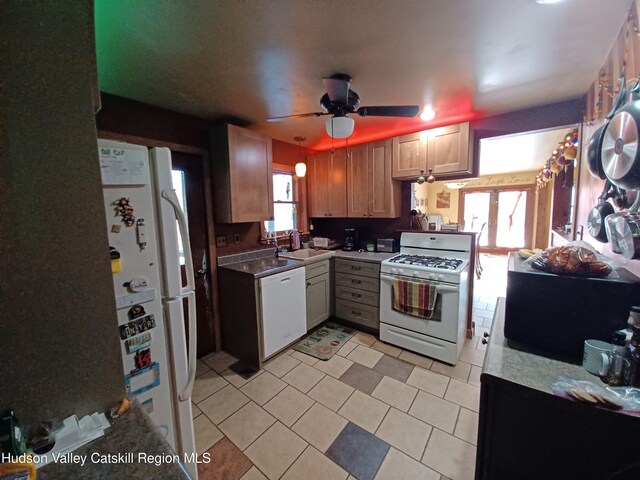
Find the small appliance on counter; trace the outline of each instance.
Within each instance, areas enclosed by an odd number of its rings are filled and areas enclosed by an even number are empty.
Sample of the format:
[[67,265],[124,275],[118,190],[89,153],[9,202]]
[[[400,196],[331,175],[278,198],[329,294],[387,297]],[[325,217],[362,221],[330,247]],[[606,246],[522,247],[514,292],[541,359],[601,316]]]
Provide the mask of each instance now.
[[358,250],[359,246],[358,234],[358,230],[354,228],[345,228],[345,242],[343,250],[348,251],[353,251]]
[[553,274],[533,269],[516,254],[511,253],[508,262],[504,333],[506,338],[524,346],[531,347],[560,356],[577,363],[582,361],[584,341],[590,338],[610,342],[612,333],[626,326],[629,309],[640,299],[640,279],[625,269],[617,269],[606,278],[595,278]]
[[393,253],[395,250],[395,240],[391,238],[378,238],[376,244],[377,252],[389,253]]

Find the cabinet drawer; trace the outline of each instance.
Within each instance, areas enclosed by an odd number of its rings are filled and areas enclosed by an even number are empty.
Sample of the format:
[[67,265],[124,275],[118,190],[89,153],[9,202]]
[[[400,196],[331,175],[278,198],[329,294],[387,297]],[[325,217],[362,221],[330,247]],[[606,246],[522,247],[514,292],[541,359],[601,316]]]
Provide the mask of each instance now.
[[379,312],[378,307],[370,306],[344,300],[338,299],[336,301],[336,317],[372,328],[379,328],[378,324]]
[[329,273],[330,269],[330,264],[328,259],[323,261],[310,264],[305,267],[305,275],[306,279],[309,279],[325,273]]
[[359,262],[339,259],[335,259],[335,265],[336,271],[339,272],[354,274],[375,278],[379,278],[380,270],[380,265],[375,263]]
[[337,286],[336,289],[336,299],[339,299],[356,302],[368,305],[375,306],[379,306],[379,294],[375,292],[363,291],[365,290],[350,288],[351,287]]
[[335,280],[336,287],[347,287],[365,290],[371,292],[379,292],[380,282],[380,278],[371,278],[358,275],[354,275],[342,273],[336,273]]

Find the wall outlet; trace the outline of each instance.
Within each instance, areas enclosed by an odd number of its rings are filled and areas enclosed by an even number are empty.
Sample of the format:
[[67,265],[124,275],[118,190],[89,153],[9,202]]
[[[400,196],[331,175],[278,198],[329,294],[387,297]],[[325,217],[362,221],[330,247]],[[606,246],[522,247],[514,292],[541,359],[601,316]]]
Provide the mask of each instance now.
[[235,235],[234,233],[234,244],[239,244],[240,242],[240,234],[236,233]]
[[227,246],[227,241],[226,236],[222,235],[220,236],[216,236],[216,246],[219,247],[223,247]]

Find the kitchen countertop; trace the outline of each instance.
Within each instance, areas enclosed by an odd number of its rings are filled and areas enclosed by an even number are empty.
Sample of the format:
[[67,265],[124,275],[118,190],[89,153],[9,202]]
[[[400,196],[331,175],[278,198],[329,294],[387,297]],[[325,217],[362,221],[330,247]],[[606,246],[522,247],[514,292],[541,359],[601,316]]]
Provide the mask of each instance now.
[[362,252],[352,251],[350,252],[338,250],[328,250],[321,254],[308,258],[296,259],[286,258],[283,256],[278,257],[278,260],[274,260],[275,257],[269,257],[266,259],[261,259],[245,261],[223,265],[217,268],[231,270],[252,275],[257,279],[267,276],[283,272],[332,258],[332,257],[373,263],[379,263],[398,254],[396,253]]
[[504,337],[505,298],[502,297],[498,299],[484,361],[482,374],[544,392],[552,394],[551,385],[561,376],[571,379],[582,380],[587,380],[604,385],[598,377],[587,372],[582,366],[543,356],[534,349],[514,348],[510,341]]
[[[51,463],[37,470],[37,476],[39,480],[58,480],[81,479],[94,480],[115,479],[119,478],[123,479],[190,480],[190,476],[185,472],[180,464],[174,463],[162,463],[159,467],[152,463],[138,462],[138,453],[144,453],[148,455],[160,455],[162,459],[174,455],[174,452],[138,402],[134,401],[129,411],[113,420],[103,436],[75,450],[74,455],[86,455],[87,459],[83,467],[78,463]],[[125,454],[133,451],[133,462],[129,463],[123,460],[119,463],[99,463],[99,456]],[[92,455],[97,458],[97,462],[91,462]]]

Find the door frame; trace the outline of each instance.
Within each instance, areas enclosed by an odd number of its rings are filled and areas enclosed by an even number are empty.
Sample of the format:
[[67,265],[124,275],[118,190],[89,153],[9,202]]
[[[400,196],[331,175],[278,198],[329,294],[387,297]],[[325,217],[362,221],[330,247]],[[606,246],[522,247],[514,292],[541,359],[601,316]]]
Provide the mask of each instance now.
[[[535,226],[534,216],[536,200],[535,195],[535,186],[528,184],[518,185],[496,186],[466,188],[459,190],[458,207],[458,223],[464,225],[465,194],[472,193],[493,193],[498,196],[500,192],[517,191],[525,191],[527,195],[525,210],[525,244],[523,248],[532,248],[534,240]],[[490,200],[489,209],[489,220],[487,226],[487,233],[489,246],[480,246],[478,241],[478,248],[480,252],[484,253],[505,254],[511,251],[519,250],[518,248],[496,247],[496,235],[498,203]]]

